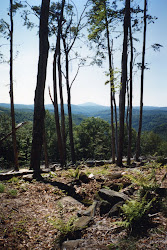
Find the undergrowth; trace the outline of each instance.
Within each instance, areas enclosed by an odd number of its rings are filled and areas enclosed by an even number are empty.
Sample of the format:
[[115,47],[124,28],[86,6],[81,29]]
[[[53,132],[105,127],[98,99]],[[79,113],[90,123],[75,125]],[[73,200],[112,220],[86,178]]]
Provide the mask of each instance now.
[[67,239],[68,238],[72,237],[75,230],[74,222],[75,223],[77,219],[77,217],[76,216],[72,216],[67,220],[65,220],[63,213],[63,205],[60,203],[58,203],[59,209],[59,218],[57,219],[53,218],[49,218],[48,221],[51,224],[58,230],[58,234],[56,238],[55,243],[59,243],[61,245],[63,241]]
[[148,224],[149,220],[148,214],[152,206],[153,201],[155,200],[154,198],[150,201],[149,202],[146,200],[146,196],[142,197],[144,198],[140,198],[131,200],[127,200],[125,204],[121,207],[123,217],[123,221],[116,223],[126,229],[127,229],[131,232],[139,232],[141,228],[147,224]]

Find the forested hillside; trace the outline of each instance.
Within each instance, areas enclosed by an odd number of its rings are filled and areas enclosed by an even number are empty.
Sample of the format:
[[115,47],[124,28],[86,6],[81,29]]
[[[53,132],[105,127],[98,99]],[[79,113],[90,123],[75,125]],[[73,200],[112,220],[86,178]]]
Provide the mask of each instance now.
[[[165,107],[144,107],[143,112],[142,132],[143,131],[153,131],[164,139],[167,140],[167,108]],[[110,107],[93,104],[87,103],[89,104],[77,105],[72,105],[73,120],[76,125],[80,124],[85,117],[98,117],[110,123],[111,119],[111,116]],[[16,123],[18,123],[26,121],[32,121],[33,119],[33,105],[29,105],[15,104],[16,116]],[[133,107],[132,127],[137,131],[138,127],[139,117],[139,107]],[[7,104],[0,103],[0,113],[5,113],[10,114],[9,106],[11,105]],[[53,115],[53,105],[45,105],[45,109],[50,111]],[[64,105],[64,108],[66,115],[68,114],[67,105]],[[59,109],[60,111],[60,106]]]

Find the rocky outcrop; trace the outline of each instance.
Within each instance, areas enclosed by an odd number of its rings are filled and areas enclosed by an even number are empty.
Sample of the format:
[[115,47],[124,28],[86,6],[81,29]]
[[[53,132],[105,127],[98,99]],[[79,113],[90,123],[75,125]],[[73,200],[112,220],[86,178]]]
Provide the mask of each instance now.
[[78,214],[80,216],[82,216],[75,222],[74,226],[76,229],[77,230],[81,230],[87,227],[93,219],[95,214],[97,203],[97,201],[94,201],[92,205],[87,208],[87,209],[83,211],[79,211]]
[[107,201],[113,206],[117,203],[121,201],[125,201],[124,202],[130,198],[125,194],[120,192],[118,192],[111,190],[103,188],[104,189],[100,189],[98,193],[99,195],[102,199]]

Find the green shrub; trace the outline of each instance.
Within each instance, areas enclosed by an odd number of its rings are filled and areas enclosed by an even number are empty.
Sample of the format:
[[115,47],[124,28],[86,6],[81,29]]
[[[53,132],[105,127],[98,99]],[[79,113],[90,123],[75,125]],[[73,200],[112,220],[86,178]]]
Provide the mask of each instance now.
[[5,187],[1,182],[0,184],[0,193],[3,193],[5,189]]
[[70,173],[68,173],[70,177],[72,177],[76,179],[80,178],[79,177],[79,171],[80,173],[79,168],[78,166],[75,170],[73,169],[69,169],[68,172]]
[[61,203],[58,203],[59,209],[58,213],[59,211],[60,218],[56,219],[54,218],[48,219],[48,222],[54,226],[58,231],[58,235],[56,241],[56,242],[61,244],[63,241],[72,236],[75,230],[74,222],[78,219],[77,218],[76,216],[72,216],[67,220],[65,220],[63,213],[63,207]]
[[128,174],[124,176],[131,180],[131,182],[138,185],[140,189],[141,196],[144,196],[147,192],[154,191],[159,187],[159,183],[158,185],[155,175],[155,170],[156,169],[152,168],[152,172],[149,174],[142,173],[141,171],[135,171],[134,174]]
[[10,183],[14,183],[17,184],[19,183],[19,178],[15,177],[13,177],[7,181]]
[[126,201],[126,202],[121,208],[123,215],[124,220],[122,222],[118,222],[119,225],[134,232],[139,231],[139,229],[141,229],[143,225],[147,223],[148,225],[148,221],[149,219],[148,214],[152,206],[152,202],[156,199],[152,199],[151,201],[147,202],[145,195],[142,199],[138,198],[139,199],[130,200]]
[[15,189],[10,189],[12,190],[8,190],[8,194],[12,197],[16,197],[17,195],[17,190]]

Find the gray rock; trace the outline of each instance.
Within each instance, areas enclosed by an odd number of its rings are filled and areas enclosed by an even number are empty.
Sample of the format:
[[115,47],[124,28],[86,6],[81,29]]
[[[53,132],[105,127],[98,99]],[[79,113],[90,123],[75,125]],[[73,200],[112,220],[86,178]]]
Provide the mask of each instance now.
[[70,250],[78,248],[83,241],[82,239],[76,239],[78,240],[74,240],[64,241],[62,245],[62,249],[64,250],[68,249],[66,250]]
[[129,196],[133,195],[133,194],[135,190],[134,185],[131,185],[121,190],[122,192],[123,193]]
[[78,216],[83,216],[81,215],[86,216],[94,216],[95,215],[95,211],[97,206],[97,201],[94,201],[92,205],[87,208],[87,209],[83,211],[79,211],[78,214]]
[[108,213],[110,210],[112,206],[111,205],[108,201],[103,200],[103,201],[100,202],[100,216],[101,216]]
[[100,189],[98,193],[100,197],[104,200],[106,200],[113,206],[117,203],[121,201],[125,201],[129,199],[129,197],[127,195],[120,192],[117,192],[112,190],[104,189]]
[[108,213],[108,215],[109,217],[114,216],[118,216],[120,214],[121,208],[120,208],[124,203],[125,202],[121,201],[117,203],[116,203],[111,209]]
[[60,198],[62,199],[57,200],[57,203],[60,203],[64,205],[68,203],[75,205],[82,206],[84,205],[72,197],[70,196],[66,196],[64,197]]
[[83,172],[82,171],[79,175],[79,180],[83,182],[84,183],[89,183],[90,180],[89,179],[87,175]]
[[83,216],[79,218],[74,224],[75,230],[81,230],[87,227],[90,223],[91,221],[92,223],[93,217],[91,216]]
[[122,175],[123,177],[122,172],[112,172],[114,173],[109,173],[111,174],[107,175],[107,178],[111,180],[116,179],[118,179],[122,177]]
[[23,175],[22,179],[25,181],[27,181],[31,182],[33,179],[33,174],[29,174],[27,175]]

